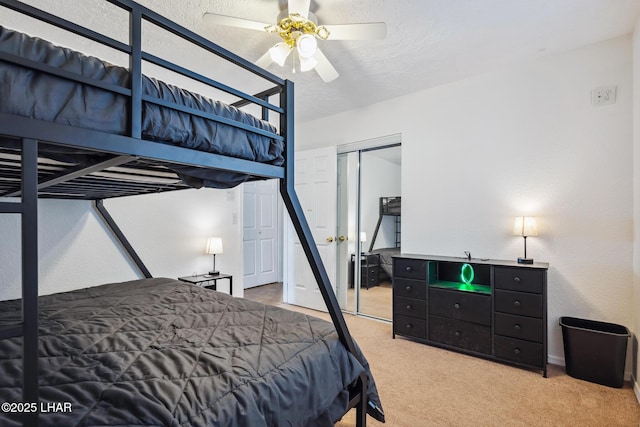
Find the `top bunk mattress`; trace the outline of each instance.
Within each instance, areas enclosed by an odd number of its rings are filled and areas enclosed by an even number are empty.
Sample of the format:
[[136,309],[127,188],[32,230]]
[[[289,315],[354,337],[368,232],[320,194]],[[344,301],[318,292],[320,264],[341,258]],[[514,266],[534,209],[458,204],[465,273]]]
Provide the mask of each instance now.
[[[128,135],[129,97],[0,60],[0,91],[4,99],[0,104],[0,112],[32,118],[119,135]],[[142,110],[142,137],[146,139],[232,157],[279,166],[284,163],[283,155],[284,143],[280,140],[201,117],[143,101]],[[0,51],[54,67],[98,81],[126,88],[130,87],[130,73],[128,69],[110,64],[102,60],[0,26]],[[142,80],[143,94],[237,122],[268,132],[277,133],[276,127],[234,107],[143,75]]]

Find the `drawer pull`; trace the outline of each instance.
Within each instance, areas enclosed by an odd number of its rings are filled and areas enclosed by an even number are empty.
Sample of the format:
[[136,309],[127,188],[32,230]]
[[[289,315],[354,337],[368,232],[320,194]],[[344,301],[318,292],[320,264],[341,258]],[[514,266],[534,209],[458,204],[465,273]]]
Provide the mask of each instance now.
[[515,330],[518,331],[522,328],[521,327],[519,324],[515,324],[514,327]]
[[513,304],[516,307],[520,307],[521,304],[519,300],[515,300]]
[[457,337],[460,337],[461,336],[461,332],[459,331],[455,331],[454,335]]
[[517,355],[518,355],[522,352],[521,351],[519,348],[515,348],[514,350],[514,354]]
[[409,329],[411,329],[413,327],[412,324],[408,323],[407,325],[406,323],[406,328]]
[[521,281],[520,277],[516,276],[513,279],[513,281],[517,283],[521,282]]
[[411,272],[412,271],[412,267],[411,266],[407,266],[406,269],[407,272]]
[[411,305],[407,305],[406,308],[407,310],[411,310],[412,308],[412,306]]
[[455,303],[454,306],[455,309],[459,309],[460,308],[460,304],[459,303]]
[[410,286],[406,286],[406,291],[410,292],[412,289],[412,287]]

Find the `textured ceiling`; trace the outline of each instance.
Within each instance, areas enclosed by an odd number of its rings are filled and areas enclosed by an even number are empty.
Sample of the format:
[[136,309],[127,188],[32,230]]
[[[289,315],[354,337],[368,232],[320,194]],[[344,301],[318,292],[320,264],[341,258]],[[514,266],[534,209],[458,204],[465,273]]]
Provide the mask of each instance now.
[[[640,12],[640,0],[316,0],[311,0],[311,9],[316,15],[320,24],[335,24],[384,21],[387,25],[386,40],[364,41],[320,41],[320,47],[340,74],[339,79],[325,84],[314,71],[292,74],[289,63],[283,68],[273,64],[267,69],[279,76],[293,80],[296,85],[296,116],[299,121],[337,113],[461,79],[507,65],[557,53],[630,33]],[[139,0],[139,2],[250,61],[254,61],[280,39],[276,35],[251,30],[209,25],[201,18],[206,11],[275,24],[277,14],[287,6],[284,0]],[[58,11],[66,9],[81,9],[79,13],[98,21],[105,20],[90,7],[78,8],[78,0],[26,0],[32,4],[53,7]]]

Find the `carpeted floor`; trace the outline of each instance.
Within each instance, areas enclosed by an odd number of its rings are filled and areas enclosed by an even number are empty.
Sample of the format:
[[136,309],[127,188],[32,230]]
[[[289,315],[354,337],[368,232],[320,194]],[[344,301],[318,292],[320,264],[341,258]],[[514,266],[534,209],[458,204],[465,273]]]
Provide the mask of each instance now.
[[[388,320],[392,320],[392,289],[391,282],[383,281],[379,285],[368,288],[362,288],[360,292],[360,313]],[[347,304],[346,311],[355,312],[355,297],[353,288],[349,288],[347,292]]]
[[[387,281],[383,281],[377,286],[361,290],[360,312],[374,317],[391,320],[392,316],[392,290],[391,283]],[[283,299],[282,292],[283,291],[281,281],[276,283],[245,289],[245,297],[268,304],[275,305],[281,304]],[[355,303],[354,288],[349,288],[347,294],[347,305],[346,310],[350,312],[355,312]]]
[[[401,338],[391,339],[391,324],[346,314],[346,321],[352,334],[368,359],[375,377],[387,420],[386,426],[397,427],[446,426],[572,426],[589,427],[612,426],[640,426],[640,405],[629,383],[620,389],[612,388],[576,379],[565,374],[563,367],[550,366],[548,378],[542,377],[541,373],[518,368],[429,346]],[[275,302],[276,305],[328,319],[327,314]],[[355,427],[353,413],[349,413],[335,426],[342,427]],[[368,418],[367,426],[383,426],[378,421]],[[245,295],[251,299],[252,291]]]

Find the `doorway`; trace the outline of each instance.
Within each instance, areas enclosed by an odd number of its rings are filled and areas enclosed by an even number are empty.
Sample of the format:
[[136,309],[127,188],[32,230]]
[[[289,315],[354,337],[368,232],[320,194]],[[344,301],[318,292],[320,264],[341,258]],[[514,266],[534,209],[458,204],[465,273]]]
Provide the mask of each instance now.
[[342,151],[338,155],[338,239],[343,243],[338,245],[337,266],[337,296],[342,309],[345,311],[391,321],[392,315],[391,263],[392,256],[401,252],[401,146],[397,135],[397,142]]
[[281,204],[279,200],[278,179],[248,182],[243,184],[243,267],[244,271],[243,282],[245,289],[276,282],[281,280],[281,267],[282,263],[281,246]]

